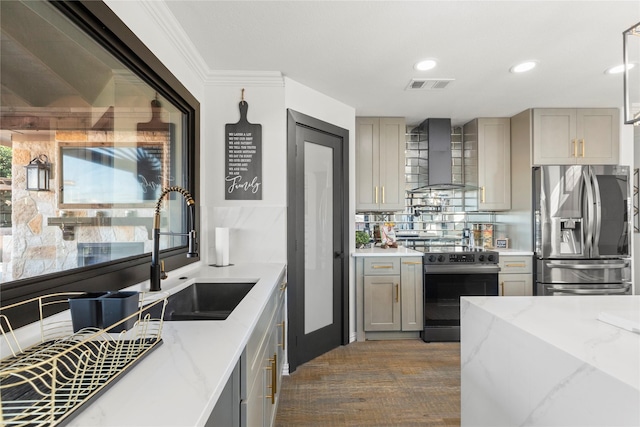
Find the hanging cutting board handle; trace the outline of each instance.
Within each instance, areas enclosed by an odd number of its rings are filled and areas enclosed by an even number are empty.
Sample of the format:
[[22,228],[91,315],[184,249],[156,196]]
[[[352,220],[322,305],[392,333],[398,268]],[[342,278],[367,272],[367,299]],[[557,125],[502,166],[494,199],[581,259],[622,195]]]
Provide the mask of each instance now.
[[242,100],[239,104],[240,115],[240,119],[238,123],[248,123],[247,116],[248,107],[248,103],[246,101]]

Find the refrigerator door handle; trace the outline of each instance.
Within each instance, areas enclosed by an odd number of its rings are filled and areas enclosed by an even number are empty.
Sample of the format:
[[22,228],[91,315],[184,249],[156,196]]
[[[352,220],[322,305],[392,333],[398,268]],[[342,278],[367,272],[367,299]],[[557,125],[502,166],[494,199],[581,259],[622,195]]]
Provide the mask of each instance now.
[[594,201],[593,186],[590,177],[590,169],[583,169],[583,177],[586,195],[586,206],[582,206],[584,210],[583,215],[586,225],[584,228],[585,244],[585,253],[587,257],[592,257],[593,241],[593,226],[592,222],[594,217]]
[[594,225],[593,248],[592,257],[596,257],[600,256],[599,251],[599,243],[601,230],[602,220],[602,211],[600,189],[599,182],[597,177],[592,167],[590,165],[589,169],[591,177],[591,181],[593,184],[595,200],[595,206],[594,210],[595,212]]
[[551,262],[545,263],[545,267],[550,269],[555,268],[563,269],[582,270],[604,270],[620,268],[625,268],[629,266],[628,262],[613,263],[599,264],[558,264]]
[[599,295],[622,294],[626,294],[629,292],[631,285],[629,282],[625,282],[619,286],[604,288],[596,288],[598,287],[590,288],[568,288],[561,285],[552,285],[546,286],[546,291],[552,294],[582,295]]

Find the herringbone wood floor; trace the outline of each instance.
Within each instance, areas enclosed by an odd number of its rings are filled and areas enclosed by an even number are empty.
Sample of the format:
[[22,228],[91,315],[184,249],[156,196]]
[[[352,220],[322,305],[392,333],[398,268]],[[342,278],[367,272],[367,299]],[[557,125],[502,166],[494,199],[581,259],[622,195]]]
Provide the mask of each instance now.
[[333,350],[301,366],[290,375],[283,378],[276,421],[277,427],[328,426],[460,426],[460,343],[426,343],[420,340],[358,341]]

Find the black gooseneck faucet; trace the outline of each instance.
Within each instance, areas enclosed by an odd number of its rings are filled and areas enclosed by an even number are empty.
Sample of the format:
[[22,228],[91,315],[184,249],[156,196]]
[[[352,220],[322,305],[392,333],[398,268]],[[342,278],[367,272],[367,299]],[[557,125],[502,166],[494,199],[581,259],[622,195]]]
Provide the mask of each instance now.
[[[195,228],[195,202],[189,191],[177,186],[172,186],[163,190],[156,204],[155,208],[153,234],[153,248],[151,260],[150,275],[150,291],[155,292],[161,290],[161,280],[166,279],[167,275],[164,269],[164,262],[159,262],[160,235],[188,236],[188,252],[186,256],[189,258],[198,256],[197,249],[197,234]],[[189,209],[191,230],[187,233],[160,232],[160,211],[162,199],[170,192],[179,192],[183,197]]]

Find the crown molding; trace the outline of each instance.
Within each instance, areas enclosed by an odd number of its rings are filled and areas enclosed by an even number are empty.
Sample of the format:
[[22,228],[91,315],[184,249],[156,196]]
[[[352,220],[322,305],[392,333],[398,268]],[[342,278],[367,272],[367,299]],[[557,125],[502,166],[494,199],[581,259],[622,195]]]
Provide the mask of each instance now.
[[284,78],[281,72],[277,71],[211,70],[200,53],[177,20],[164,1],[150,0],[140,0],[143,6],[181,54],[189,67],[193,69],[206,85],[221,86],[251,86],[284,87]]
[[166,4],[165,1],[141,0],[140,3],[146,10],[167,36],[188,65],[204,81],[210,71],[202,56]]
[[281,72],[277,71],[257,71],[235,70],[211,70],[208,74],[204,84],[215,86],[251,86],[255,87],[259,86],[266,87],[284,87],[284,78]]

